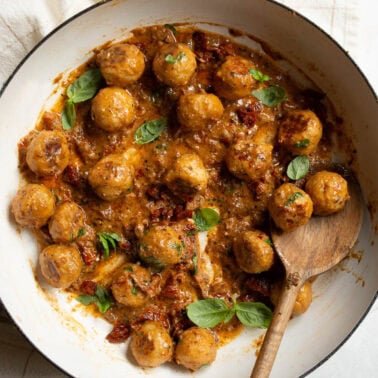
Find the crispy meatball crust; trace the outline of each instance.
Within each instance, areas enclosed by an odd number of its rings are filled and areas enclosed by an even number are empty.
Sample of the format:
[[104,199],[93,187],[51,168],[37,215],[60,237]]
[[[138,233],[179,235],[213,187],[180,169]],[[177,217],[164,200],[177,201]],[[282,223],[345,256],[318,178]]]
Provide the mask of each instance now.
[[58,288],[66,288],[68,287],[79,278],[83,264],[79,251],[73,246],[53,244],[43,249],[39,256],[39,265],[43,276],[47,283],[52,286]]
[[143,367],[156,367],[172,359],[173,351],[173,343],[169,334],[162,324],[156,321],[145,321],[140,328],[132,333],[130,344],[131,353],[139,365]]
[[49,223],[49,231],[52,238],[56,243],[67,243],[73,241],[78,236],[79,232],[83,227],[85,222],[85,212],[80,206],[73,202],[65,202],[57,207],[57,208]]
[[145,69],[145,58],[143,53],[133,44],[121,43],[112,46],[107,49],[101,51],[97,56],[97,63],[99,64],[101,72],[106,81],[107,85],[112,86],[125,87],[137,81],[142,75]]
[[289,113],[286,116],[279,125],[278,136],[278,143],[282,145],[287,150],[296,155],[307,155],[313,152],[316,148],[322,136],[322,125],[316,114],[309,110],[294,110]]
[[49,218],[53,215],[55,207],[55,201],[54,196],[46,186],[38,184],[27,184],[27,185],[19,189],[12,202],[11,209],[17,223],[24,227],[35,228],[39,228],[46,224]]
[[269,243],[269,236],[263,232],[256,230],[251,231],[247,231],[238,236],[233,243],[233,250],[237,263],[242,270],[248,273],[260,273],[269,270],[273,264],[274,260],[274,252]]
[[191,327],[183,332],[176,346],[174,359],[177,363],[193,371],[197,370],[203,366],[203,365],[210,364],[215,360],[217,353],[217,341],[212,331],[198,327]]
[[306,191],[310,196],[313,202],[314,208],[314,214],[324,216],[340,211],[344,207],[346,202],[350,197],[348,191],[348,185],[346,180],[338,174],[334,172],[325,171],[321,171],[310,177],[306,183],[305,188]]
[[270,214],[275,224],[284,231],[290,231],[308,222],[313,212],[313,204],[309,195],[293,184],[289,183],[285,183],[276,189],[269,201],[268,208]]
[[91,115],[92,119],[97,126],[108,132],[114,132],[130,125],[134,120],[136,116],[136,106],[133,98],[125,89],[114,87],[108,87],[100,90],[92,101],[91,110]]
[[166,85],[173,87],[186,85],[194,74],[197,67],[196,59],[194,54],[189,47],[184,44],[178,43],[174,43],[172,44],[167,44],[162,46],[155,56],[153,62],[153,70],[157,78]]
[[26,156],[26,162],[30,169],[36,174],[40,176],[57,175],[63,172],[68,164],[70,155],[66,138],[62,132],[58,131],[54,131],[42,130],[32,140],[27,149]]

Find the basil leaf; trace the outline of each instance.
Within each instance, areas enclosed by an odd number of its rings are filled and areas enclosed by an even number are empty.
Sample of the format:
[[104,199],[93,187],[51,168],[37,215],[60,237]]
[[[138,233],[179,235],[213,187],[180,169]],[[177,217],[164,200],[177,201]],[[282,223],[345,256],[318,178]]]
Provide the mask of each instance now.
[[295,202],[295,200],[301,197],[303,197],[303,194],[300,192],[296,192],[292,194],[285,203],[285,206],[289,206],[290,205],[294,202]]
[[66,93],[68,97],[73,103],[77,103],[85,101],[90,99],[94,97],[101,85],[102,81],[102,77],[100,69],[94,68],[86,71],[68,87]]
[[67,131],[74,127],[76,120],[76,115],[75,106],[73,102],[69,100],[66,103],[62,113],[62,128]]
[[228,318],[230,310],[223,299],[211,298],[209,299],[201,300],[194,302],[187,306],[186,311],[187,311],[187,315],[192,322],[198,326],[204,328],[211,328],[224,321],[225,318]]
[[272,319],[272,312],[265,304],[258,302],[239,302],[234,305],[236,309],[236,315],[242,324],[251,327],[268,328],[270,323]]
[[308,146],[310,142],[310,140],[306,138],[307,139],[304,139],[293,144],[293,147],[298,148],[304,148]]
[[176,35],[179,33],[177,30],[173,25],[169,24],[164,24],[164,27],[170,30],[170,32],[171,30],[173,34]]
[[81,294],[83,295],[79,295],[76,299],[81,303],[86,306],[96,301],[97,300],[96,296],[92,295],[91,295]]
[[184,52],[180,52],[176,58],[170,54],[169,54],[165,57],[165,61],[169,64],[174,64],[178,62],[179,62],[185,58],[185,56],[186,56]]
[[193,216],[193,219],[196,225],[197,231],[208,231],[219,223],[219,214],[214,209],[210,208],[202,208],[196,210]]
[[172,242],[169,242],[169,246],[174,249],[176,249],[178,255],[181,255],[183,247],[183,245],[181,244],[176,243]]
[[267,81],[271,79],[270,76],[269,76],[258,70],[253,68],[252,67],[249,71],[253,78],[257,81],[258,81],[262,82]]
[[81,303],[86,306],[90,305],[92,303],[96,303],[98,310],[102,313],[106,312],[109,308],[111,305],[111,298],[108,292],[105,288],[100,285],[97,285],[95,295],[88,295],[84,294],[77,297],[76,299]]
[[265,105],[269,107],[274,107],[280,103],[286,98],[286,94],[285,90],[281,87],[277,86],[269,86],[269,87],[252,91],[252,94]]
[[228,314],[227,314],[223,320],[224,323],[226,323],[230,321],[234,316],[236,311],[236,308],[234,304],[229,310]]
[[144,258],[143,256],[143,261],[148,265],[152,267],[155,271],[159,272],[165,269],[166,265],[158,259],[152,256],[145,256]]
[[145,122],[135,131],[134,136],[134,142],[137,144],[144,144],[149,143],[153,141],[159,137],[162,132],[166,129],[167,125],[167,117],[162,117],[151,121]]
[[309,170],[310,166],[309,159],[307,155],[301,155],[303,156],[298,156],[291,161],[288,166],[286,172],[288,177],[293,180],[298,180],[304,177],[305,177]]
[[[104,250],[104,258],[106,259],[109,257],[110,253],[110,247],[111,246],[115,252],[117,246],[116,243],[121,241],[121,237],[117,234],[116,233],[102,232],[97,232],[96,234]],[[111,245],[109,247],[109,242],[110,244]]]

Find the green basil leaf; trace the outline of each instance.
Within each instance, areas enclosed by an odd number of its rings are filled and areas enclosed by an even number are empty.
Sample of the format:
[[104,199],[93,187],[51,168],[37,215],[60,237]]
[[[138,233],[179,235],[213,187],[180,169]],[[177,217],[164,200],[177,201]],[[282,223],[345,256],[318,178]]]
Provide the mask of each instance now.
[[171,30],[173,34],[176,35],[179,33],[175,27],[171,24],[164,24],[164,27],[170,30],[170,32]]
[[252,67],[249,71],[253,78],[257,81],[263,82],[265,81],[269,81],[271,79],[270,76],[269,76],[258,70],[253,68]]
[[97,299],[98,298],[94,295],[81,294],[83,295],[79,295],[76,299],[78,301],[82,304],[86,306],[87,306],[92,303],[96,301]]
[[76,115],[75,106],[73,102],[69,100],[66,103],[62,113],[62,128],[67,131],[74,127],[76,120]]
[[99,285],[97,285],[96,292],[95,294],[97,298],[96,304],[100,312],[103,313],[107,311],[111,304],[111,299],[109,293],[103,286]]
[[137,294],[137,288],[134,284],[131,291],[132,295],[136,296]]
[[[96,234],[104,250],[104,258],[106,259],[109,257],[110,253],[110,247],[111,246],[115,252],[117,246],[116,243],[121,241],[121,237],[117,234],[116,233],[102,232],[97,232]],[[109,242],[110,244],[111,245],[109,247]]]
[[229,310],[228,314],[225,317],[223,321],[225,323],[229,322],[234,316],[236,311],[236,308],[234,304]]
[[99,89],[102,83],[102,77],[100,69],[94,68],[86,71],[68,87],[66,93],[68,97],[73,103],[77,103],[85,101],[93,98]]
[[274,107],[278,105],[280,103],[286,98],[286,94],[285,90],[281,87],[277,86],[269,86],[269,87],[256,90],[252,91],[252,94],[265,105],[269,107]]
[[224,300],[215,298],[211,298],[209,299],[201,300],[194,302],[187,306],[186,311],[189,318],[193,323],[200,327],[205,328],[211,328],[224,321],[225,318],[228,318],[230,310]]
[[84,235],[85,233],[85,228],[83,227],[78,230],[77,237],[80,237]]
[[303,156],[298,156],[291,161],[288,166],[286,172],[288,177],[293,180],[298,180],[304,177],[305,177],[309,170],[310,166],[309,159],[307,155],[301,155]]
[[242,324],[251,327],[268,328],[270,323],[272,319],[272,312],[265,304],[258,302],[240,302],[235,304],[236,311],[236,315]]
[[153,141],[159,137],[162,132],[166,129],[167,125],[167,117],[162,117],[151,121],[145,122],[135,131],[134,136],[134,142],[137,144],[144,144],[149,143]]
[[303,194],[300,192],[296,192],[292,194],[285,203],[285,206],[289,206],[290,205],[294,202],[295,202],[295,200],[301,197],[303,197]]
[[293,144],[293,147],[298,148],[304,148],[308,146],[310,142],[310,140],[306,138],[307,139],[304,139]]
[[196,210],[193,216],[193,219],[196,225],[197,231],[208,231],[219,223],[219,214],[214,209],[210,208],[202,208]]
[[169,242],[169,246],[174,249],[176,250],[178,255],[181,255],[183,247],[183,245],[181,244],[176,243],[172,242]]
[[152,256],[145,256],[144,258],[143,256],[143,261],[154,269],[154,271],[159,272],[165,269],[166,265],[158,259]]
[[176,58],[170,54],[169,54],[165,57],[165,61],[169,64],[174,64],[183,60],[186,56],[184,52],[180,52]]

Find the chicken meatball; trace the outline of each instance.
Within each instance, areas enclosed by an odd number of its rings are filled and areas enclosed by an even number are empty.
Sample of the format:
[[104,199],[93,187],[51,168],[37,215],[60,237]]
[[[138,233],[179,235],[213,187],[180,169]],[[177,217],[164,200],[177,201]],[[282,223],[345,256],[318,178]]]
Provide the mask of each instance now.
[[179,100],[177,114],[180,124],[187,129],[195,131],[206,128],[208,123],[219,120],[222,116],[224,109],[222,103],[218,97],[212,94],[204,94],[192,94],[182,95]]
[[269,201],[268,206],[269,213],[277,227],[278,227],[284,231],[290,231],[308,222],[313,212],[313,204],[309,195],[293,184],[289,183],[285,183],[276,189]]
[[115,279],[112,284],[111,288],[113,295],[117,302],[130,307],[138,307],[144,304],[148,298],[148,297],[145,291],[146,287],[151,284],[151,276],[148,270],[136,264],[128,264],[124,266],[123,270]]
[[39,265],[43,276],[47,283],[52,286],[58,288],[67,288],[79,278],[83,265],[81,257],[79,252],[76,248],[72,246],[53,244],[43,249],[39,256]]
[[103,158],[90,169],[88,176],[88,181],[98,196],[103,199],[109,201],[116,199],[120,197],[133,188],[134,168],[122,154],[110,154]]
[[195,55],[194,54],[189,47],[184,44],[178,43],[168,44],[162,46],[155,56],[153,62],[153,70],[157,78],[166,85],[173,87],[179,86],[187,84],[193,75],[197,67]]
[[321,171],[310,177],[305,186],[305,190],[310,196],[313,202],[314,210],[314,214],[324,216],[340,211],[344,207],[346,202],[349,198],[348,187],[347,181],[340,175],[334,172],[325,171]]
[[204,365],[210,364],[215,360],[217,353],[217,341],[212,331],[203,328],[195,327],[191,327],[183,332],[176,346],[174,359],[177,363],[193,371],[197,370]]
[[253,181],[259,180],[261,178],[265,175],[267,170],[271,167],[272,161],[272,155],[273,145],[266,143],[256,143],[251,139],[241,139],[235,143],[230,147],[226,156],[226,163],[229,170],[233,175],[243,180],[249,179]]
[[179,235],[172,227],[163,225],[153,227],[144,235],[140,241],[139,255],[142,260],[151,266],[162,267],[179,263],[181,260],[183,249],[183,245],[179,237]]
[[231,100],[235,100],[249,95],[256,83],[249,70],[253,67],[253,62],[239,56],[228,56],[223,63],[215,73],[214,84],[216,92],[220,97]]
[[172,167],[169,171],[166,177],[166,181],[168,186],[174,193],[193,194],[197,192],[202,192],[207,188],[209,176],[202,161],[197,154],[188,153],[180,156],[175,160]]
[[278,135],[278,143],[282,145],[287,150],[296,155],[307,155],[313,152],[316,148],[322,136],[322,125],[316,114],[309,110],[293,110],[285,116],[279,126]]
[[83,228],[85,220],[85,212],[80,206],[73,202],[66,202],[57,207],[57,208],[49,223],[49,231],[52,238],[56,243],[67,243],[73,241],[79,235],[79,231]]
[[26,156],[26,160],[27,164],[32,171],[38,175],[42,176],[51,175],[57,175],[63,172],[68,164],[70,155],[66,138],[62,132],[58,131],[54,131],[42,130],[32,140],[27,149]]
[[96,125],[106,131],[111,132],[117,131],[131,124],[134,120],[136,115],[135,104],[133,97],[124,89],[115,87],[106,87],[108,88],[101,89],[92,101],[91,110],[91,117]]
[[145,69],[145,56],[134,44],[120,43],[103,50],[97,55],[97,63],[99,64],[102,75],[105,78],[107,85],[112,86],[124,87],[137,81],[142,75]]
[[31,228],[39,228],[46,224],[48,220],[54,213],[55,203],[54,195],[44,185],[36,184],[27,184],[27,185],[19,189],[12,202],[11,209],[17,223],[23,226]]
[[169,334],[162,324],[156,321],[145,321],[140,328],[134,331],[131,336],[130,347],[132,355],[140,366],[145,367],[156,367],[172,359],[173,351],[173,343]]
[[274,260],[274,252],[271,246],[269,237],[263,232],[256,230],[251,231],[247,231],[238,236],[233,243],[233,250],[237,263],[242,270],[248,273],[254,274],[269,270],[273,264]]

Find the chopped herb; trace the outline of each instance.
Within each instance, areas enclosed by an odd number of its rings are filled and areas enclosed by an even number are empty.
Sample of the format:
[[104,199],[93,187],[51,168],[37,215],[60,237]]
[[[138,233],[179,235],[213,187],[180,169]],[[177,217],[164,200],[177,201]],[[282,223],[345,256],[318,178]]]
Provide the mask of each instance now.
[[256,90],[252,91],[252,95],[256,97],[259,100],[265,105],[269,107],[274,107],[278,105],[280,103],[286,98],[286,94],[285,90],[281,87],[277,86],[269,86],[269,87]]
[[114,251],[115,251],[117,247],[116,242],[120,242],[121,238],[118,234],[114,233],[104,232],[97,232],[96,234],[104,250],[104,257],[106,260],[109,256],[110,254],[110,246],[112,247]]
[[184,52],[180,52],[176,58],[169,54],[165,57],[165,61],[169,64],[174,64],[183,60],[186,56]]
[[98,310],[102,313],[106,312],[109,308],[111,304],[111,298],[109,293],[103,286],[99,285],[97,285],[95,294],[93,295],[82,294],[76,298],[79,302],[86,306],[94,302],[97,306]]
[[268,245],[273,246],[273,242],[269,239],[266,239],[265,241]]
[[136,296],[137,294],[137,286],[136,288],[134,281],[133,283],[132,290],[131,291],[132,295]]
[[219,223],[219,216],[218,212],[211,208],[200,208],[202,209],[197,209],[194,214],[193,217],[194,223],[195,221],[197,231],[208,231]]
[[249,71],[253,78],[257,81],[263,82],[265,81],[269,81],[271,79],[270,76],[267,75],[260,71],[256,69],[251,68]]
[[286,172],[288,177],[293,180],[298,180],[304,177],[305,177],[309,170],[310,166],[309,159],[307,155],[301,155],[303,156],[298,156],[291,161],[288,166]]
[[159,272],[165,269],[166,265],[158,259],[152,256],[145,256],[144,258],[143,256],[143,261],[148,265],[152,267],[156,272]]
[[164,27],[168,29],[175,35],[179,34],[179,33],[175,27],[171,24],[164,24]]
[[295,202],[297,198],[303,197],[303,194],[300,192],[296,192],[292,194],[285,203],[285,206],[288,206]]
[[83,227],[78,230],[77,237],[80,237],[84,235],[85,233],[85,228]]
[[198,271],[198,258],[196,253],[192,256],[193,268],[194,275],[196,275]]
[[133,272],[134,271],[132,266],[127,266],[123,269],[125,270],[129,270],[127,271]]
[[179,256],[180,255],[181,255],[183,247],[182,244],[174,243],[175,242],[170,242],[169,244],[171,248],[176,249]]
[[153,141],[159,137],[162,132],[166,129],[167,125],[167,117],[162,117],[157,119],[145,122],[135,131],[134,136],[134,142],[137,144],[144,144],[149,143]]
[[298,148],[304,148],[308,146],[310,142],[310,140],[308,139],[304,139],[302,140],[297,142],[293,144],[293,147]]
[[168,148],[167,144],[163,143],[162,144],[156,145],[155,149],[156,148],[157,149],[166,151]]
[[186,235],[187,236],[192,236],[196,234],[196,230],[191,230],[187,232]]

